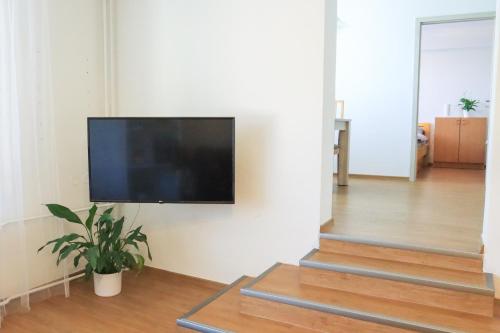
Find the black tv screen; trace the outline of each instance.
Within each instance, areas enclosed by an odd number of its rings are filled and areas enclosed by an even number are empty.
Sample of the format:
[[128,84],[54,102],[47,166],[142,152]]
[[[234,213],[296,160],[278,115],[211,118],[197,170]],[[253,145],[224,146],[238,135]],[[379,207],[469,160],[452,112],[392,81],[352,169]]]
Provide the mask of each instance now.
[[88,149],[90,201],[95,202],[193,203],[234,203],[234,118],[88,118]]

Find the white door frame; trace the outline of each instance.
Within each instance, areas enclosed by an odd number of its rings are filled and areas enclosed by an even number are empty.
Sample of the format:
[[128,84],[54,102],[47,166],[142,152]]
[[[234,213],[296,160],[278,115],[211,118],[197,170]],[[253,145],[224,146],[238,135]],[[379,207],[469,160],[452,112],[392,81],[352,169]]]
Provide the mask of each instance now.
[[497,13],[493,12],[485,12],[481,13],[476,13],[457,15],[421,18],[417,18],[416,23],[415,53],[414,74],[413,105],[412,116],[411,139],[410,175],[410,181],[415,181],[417,170],[416,166],[417,154],[417,130],[418,118],[419,96],[420,91],[419,87],[420,81],[421,44],[421,36],[422,26],[426,25],[459,22],[474,21],[495,19]]

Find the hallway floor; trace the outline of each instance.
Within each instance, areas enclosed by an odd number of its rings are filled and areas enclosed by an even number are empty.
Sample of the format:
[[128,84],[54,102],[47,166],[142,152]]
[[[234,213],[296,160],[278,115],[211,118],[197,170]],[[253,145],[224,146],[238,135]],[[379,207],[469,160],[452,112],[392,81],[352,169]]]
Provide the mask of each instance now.
[[334,187],[333,208],[333,222],[323,225],[322,232],[346,235],[374,240],[441,249],[476,253],[480,252],[482,244],[481,238],[484,202],[484,170],[447,169],[429,168],[424,170],[415,183],[398,179],[362,177],[351,177],[348,187]]

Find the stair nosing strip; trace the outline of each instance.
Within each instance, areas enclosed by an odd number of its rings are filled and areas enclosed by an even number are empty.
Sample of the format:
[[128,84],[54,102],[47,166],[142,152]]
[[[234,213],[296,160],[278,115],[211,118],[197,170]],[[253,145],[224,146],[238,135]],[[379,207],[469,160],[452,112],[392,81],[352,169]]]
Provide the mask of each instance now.
[[426,247],[415,245],[403,244],[391,242],[380,240],[372,240],[346,235],[327,233],[320,233],[320,238],[323,239],[342,241],[360,244],[390,248],[397,249],[430,253],[444,255],[449,256],[466,258],[475,259],[482,259],[482,255],[479,253],[460,251],[451,250],[447,249]]
[[186,328],[200,332],[205,333],[234,333],[231,331],[229,331],[208,325],[200,323],[184,318],[180,318],[176,320],[177,325]]
[[495,292],[494,277],[492,273],[485,273],[486,275],[486,282],[489,289],[493,290],[493,295]]
[[230,284],[226,286],[202,302],[195,306],[189,311],[180,317],[179,319],[186,319],[214,301],[231,289],[243,280],[249,277],[244,275],[239,278]]
[[248,288],[240,289],[242,294],[249,297],[253,297],[307,309],[318,311],[350,318],[352,319],[366,321],[403,329],[416,330],[427,333],[466,333],[462,331],[458,331],[432,325],[429,325],[411,321],[402,320],[397,318],[371,313],[335,306],[304,300],[294,297],[260,291]]
[[378,270],[367,269],[337,264],[326,263],[310,260],[300,260],[300,266],[309,268],[326,270],[365,276],[369,277],[378,278],[399,282],[404,282],[422,285],[425,286],[445,289],[463,292],[467,292],[489,296],[494,296],[494,289],[489,289],[453,283],[444,282],[439,280],[418,278],[418,277],[408,275],[386,272]]

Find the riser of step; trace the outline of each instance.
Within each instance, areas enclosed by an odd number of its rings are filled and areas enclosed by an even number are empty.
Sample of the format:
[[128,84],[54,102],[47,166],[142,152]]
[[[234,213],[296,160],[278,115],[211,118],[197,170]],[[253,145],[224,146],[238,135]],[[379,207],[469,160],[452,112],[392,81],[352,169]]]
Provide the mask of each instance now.
[[482,256],[478,254],[458,253],[453,253],[449,251],[443,251],[428,249],[420,249],[384,243],[379,244],[362,240],[350,239],[336,235],[328,235],[322,234],[320,240],[320,250],[324,252],[343,254],[402,262],[463,271],[479,273],[483,271],[483,263]]
[[[314,330],[319,332],[332,333],[343,333],[347,332],[368,333],[391,333],[414,332],[414,330],[410,330],[400,327],[389,326],[372,321],[367,321],[362,315],[357,319],[355,313],[348,313],[349,316],[335,314],[333,310],[332,313],[324,312],[292,305],[286,303],[263,299],[258,297],[242,296],[240,309],[241,313],[252,316],[270,320],[289,324],[301,328]],[[440,331],[431,330],[427,332],[446,332]]]
[[494,296],[463,291],[439,288],[418,284],[401,281],[385,279],[374,276],[362,275],[323,269],[312,268],[300,266],[300,282],[304,284],[325,288],[344,291],[363,295],[439,308],[490,317],[493,317],[493,310]]

